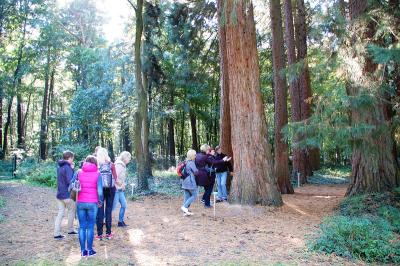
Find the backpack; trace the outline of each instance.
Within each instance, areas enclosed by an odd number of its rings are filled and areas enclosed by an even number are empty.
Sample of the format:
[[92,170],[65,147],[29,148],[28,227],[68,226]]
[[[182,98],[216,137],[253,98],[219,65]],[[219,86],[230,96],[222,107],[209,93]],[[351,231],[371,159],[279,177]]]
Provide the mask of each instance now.
[[77,170],[79,171],[75,173],[69,185],[68,190],[70,193],[70,198],[74,201],[78,200],[77,199],[78,192],[82,191],[81,190],[81,185],[78,177],[81,170]]
[[184,161],[179,163],[176,170],[177,172],[178,177],[179,177],[184,180],[185,178],[189,176],[189,174],[187,170],[186,169],[186,161]]
[[111,163],[105,163],[107,164],[102,164],[99,169],[102,180],[103,188],[108,188],[113,187],[115,186],[113,176],[112,174]]

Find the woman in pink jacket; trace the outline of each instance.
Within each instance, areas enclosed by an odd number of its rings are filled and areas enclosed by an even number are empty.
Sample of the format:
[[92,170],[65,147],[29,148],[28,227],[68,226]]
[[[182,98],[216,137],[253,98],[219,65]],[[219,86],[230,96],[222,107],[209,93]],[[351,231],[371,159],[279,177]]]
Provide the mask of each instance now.
[[85,161],[81,169],[78,173],[77,179],[79,180],[82,189],[78,192],[77,201],[77,213],[80,227],[79,230],[79,239],[81,250],[81,256],[93,256],[97,253],[93,248],[94,230],[94,226],[98,209],[103,203],[103,197],[102,178],[100,178],[100,174],[97,165],[97,159],[93,156],[88,156]]

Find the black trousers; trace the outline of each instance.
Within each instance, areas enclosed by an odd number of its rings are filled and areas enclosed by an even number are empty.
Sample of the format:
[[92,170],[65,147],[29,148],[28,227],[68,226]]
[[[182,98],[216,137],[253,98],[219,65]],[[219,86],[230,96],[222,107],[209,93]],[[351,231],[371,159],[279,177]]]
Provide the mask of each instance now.
[[111,234],[112,218],[112,212],[113,202],[116,190],[115,187],[111,187],[113,188],[103,188],[103,192],[104,200],[103,205],[98,209],[97,218],[97,235],[99,236],[103,235],[103,224],[104,218],[105,216],[106,224],[106,234]]
[[212,184],[204,186],[203,186],[205,191],[202,197],[202,198],[204,201],[205,206],[210,206],[210,198],[213,190],[214,184],[213,182]]

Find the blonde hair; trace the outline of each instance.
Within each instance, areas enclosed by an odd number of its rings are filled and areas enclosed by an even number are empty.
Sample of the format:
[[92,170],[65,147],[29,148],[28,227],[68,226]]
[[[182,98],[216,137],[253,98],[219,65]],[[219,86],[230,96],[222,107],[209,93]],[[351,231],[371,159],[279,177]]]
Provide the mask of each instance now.
[[130,161],[132,156],[130,155],[132,154],[127,151],[122,151],[124,152],[121,152],[118,158],[122,161]]
[[210,148],[211,147],[207,144],[203,144],[202,146],[201,144],[200,151],[207,153],[207,152]]
[[111,160],[108,154],[108,153],[107,149],[103,148],[99,148],[96,154],[98,165],[104,164],[110,162]]
[[192,149],[190,149],[187,153],[187,160],[193,160],[191,161],[195,160],[196,155],[196,151]]

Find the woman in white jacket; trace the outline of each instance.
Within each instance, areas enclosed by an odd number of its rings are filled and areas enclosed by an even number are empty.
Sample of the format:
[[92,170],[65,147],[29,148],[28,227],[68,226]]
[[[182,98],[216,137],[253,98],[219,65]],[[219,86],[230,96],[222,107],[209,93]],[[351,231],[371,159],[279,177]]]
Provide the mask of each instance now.
[[117,176],[117,180],[115,185],[116,187],[116,191],[114,200],[113,205],[113,209],[114,211],[119,202],[121,206],[120,210],[119,215],[118,227],[125,227],[127,226],[124,221],[124,217],[126,206],[127,208],[127,203],[124,192],[126,187],[126,183],[127,173],[126,165],[131,161],[131,155],[128,151],[123,151],[116,160],[114,164],[116,169]]

